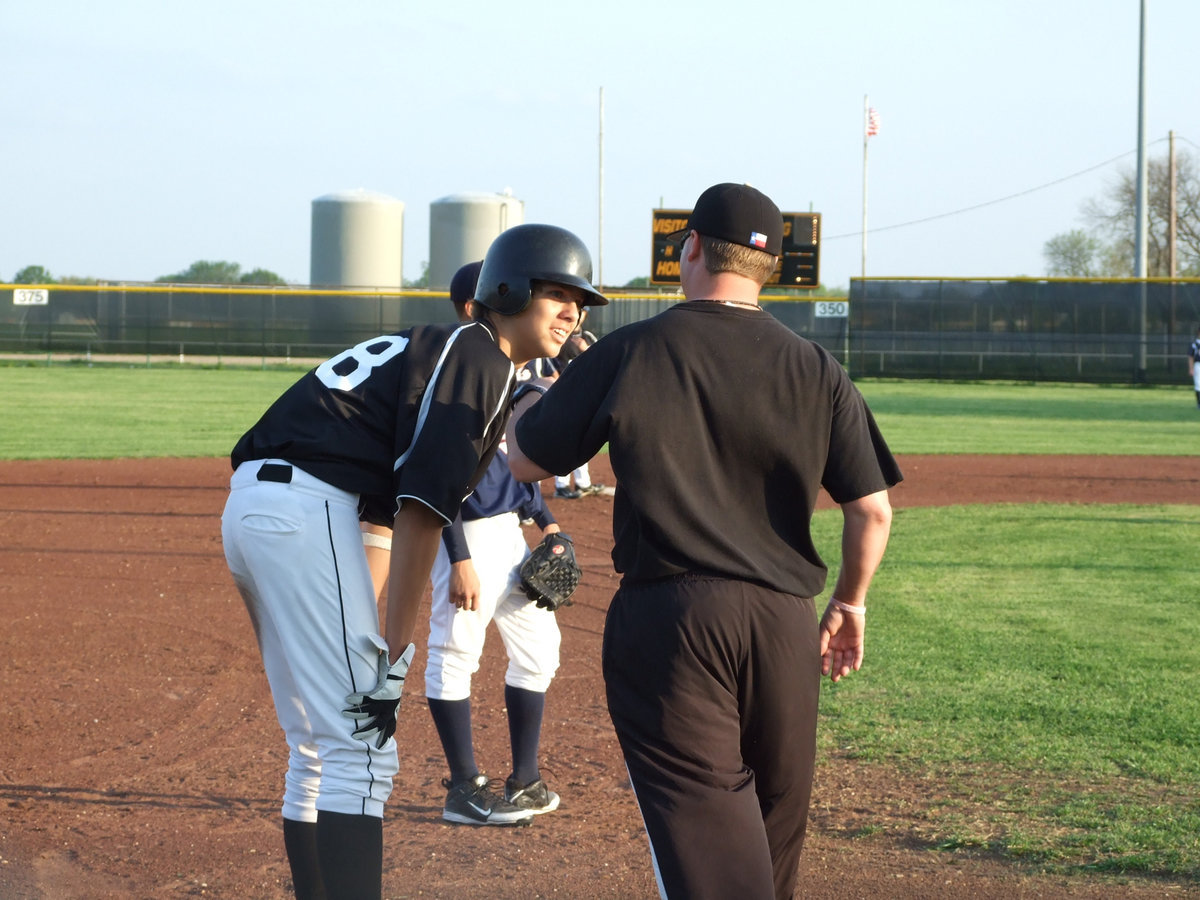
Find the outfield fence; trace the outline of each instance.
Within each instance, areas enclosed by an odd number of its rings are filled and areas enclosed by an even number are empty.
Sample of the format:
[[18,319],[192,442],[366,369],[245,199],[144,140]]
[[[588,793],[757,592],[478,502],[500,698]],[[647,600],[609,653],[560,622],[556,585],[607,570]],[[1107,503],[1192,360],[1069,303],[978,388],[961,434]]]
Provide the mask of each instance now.
[[1178,384],[1187,378],[1186,351],[1200,321],[1200,279],[1082,279],[924,279],[864,279],[851,282],[849,355],[843,360],[856,376],[938,379],[1006,379],[1036,381]]
[[[763,295],[763,306],[790,329],[824,345],[856,376],[959,380],[966,379],[1175,384],[1186,378],[1186,349],[1200,319],[1200,280],[932,279],[852,279],[849,297],[819,297],[795,293]],[[0,353],[50,362],[105,358],[190,362],[305,361],[323,358],[372,337],[418,324],[454,321],[446,291],[142,284],[58,285],[0,285]],[[586,327],[601,336],[617,327],[655,315],[681,299],[679,293],[605,289],[611,304],[592,309]]]

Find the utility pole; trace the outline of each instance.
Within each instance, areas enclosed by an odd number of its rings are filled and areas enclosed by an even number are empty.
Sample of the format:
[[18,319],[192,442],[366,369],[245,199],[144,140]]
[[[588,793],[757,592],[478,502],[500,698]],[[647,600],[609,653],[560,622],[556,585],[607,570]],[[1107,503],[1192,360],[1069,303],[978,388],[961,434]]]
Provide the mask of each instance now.
[[1169,275],[1173,280],[1177,275],[1177,178],[1174,133],[1172,129],[1168,134],[1169,146],[1168,164],[1169,168],[1168,177],[1168,271]]
[[1140,281],[1137,286],[1140,303],[1140,335],[1135,376],[1137,383],[1145,382],[1147,374],[1147,300],[1146,291],[1148,230],[1147,193],[1148,180],[1147,173],[1145,123],[1145,61],[1147,0],[1140,0],[1138,88],[1137,163],[1135,254],[1134,276]]

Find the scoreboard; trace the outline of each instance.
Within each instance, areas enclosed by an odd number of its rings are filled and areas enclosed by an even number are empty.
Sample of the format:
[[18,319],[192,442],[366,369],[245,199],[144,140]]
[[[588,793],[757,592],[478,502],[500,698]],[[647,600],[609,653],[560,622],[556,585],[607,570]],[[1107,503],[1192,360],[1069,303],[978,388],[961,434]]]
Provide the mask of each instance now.
[[[819,254],[821,217],[819,213],[788,213],[783,214],[784,231],[779,264],[766,285],[778,287],[813,288],[819,286]],[[678,244],[667,240],[667,235],[686,227],[691,210],[683,209],[657,209],[652,211],[652,257],[650,283],[661,285],[678,285],[680,280]]]

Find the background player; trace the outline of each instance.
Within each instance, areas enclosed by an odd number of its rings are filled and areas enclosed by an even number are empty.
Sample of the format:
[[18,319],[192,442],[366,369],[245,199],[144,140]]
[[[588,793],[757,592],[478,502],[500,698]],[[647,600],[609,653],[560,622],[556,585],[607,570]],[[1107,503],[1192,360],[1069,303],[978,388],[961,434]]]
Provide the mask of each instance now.
[[[663,896],[673,898],[792,897],[811,792],[820,673],[837,680],[862,665],[866,591],[886,545],[892,515],[886,489],[902,477],[861,396],[837,361],[820,347],[796,335],[762,310],[757,297],[781,253],[782,217],[772,200],[746,185],[720,184],[702,193],[681,236],[681,282],[687,302],[607,335],[571,364],[538,403],[520,396],[545,386],[522,385],[508,434],[510,466],[525,481],[569,470],[608,444],[616,484],[613,565],[624,576],[607,614],[602,655],[608,707],[646,827]],[[833,596],[818,625],[813,599],[823,589],[826,572],[808,529],[821,486],[842,506],[842,564]]]
[[[471,496],[466,499],[455,522],[446,529],[434,564],[428,657],[425,672],[426,697],[450,769],[443,818],[458,824],[505,825],[528,823],[533,815],[556,810],[560,799],[541,779],[538,754],[546,691],[558,667],[561,638],[554,613],[534,606],[520,588],[519,567],[529,553],[520,521],[533,520],[546,536],[560,529],[542,499],[539,486],[519,483],[511,476],[503,443]],[[501,797],[494,793],[476,764],[472,735],[470,692],[472,676],[478,671],[488,624],[494,621],[509,654],[504,691],[513,764]],[[474,301],[481,262],[462,266],[451,281],[450,298],[461,321],[470,321],[475,303],[495,303],[497,284],[487,285],[480,301]],[[369,559],[378,555],[385,563],[382,569],[373,564],[372,570],[387,573],[384,551],[368,548]]]
[[1197,326],[1196,335],[1189,347],[1188,354],[1188,370],[1189,376],[1193,378],[1194,387],[1197,403],[1197,408],[1200,409],[1200,326]]
[[[582,318],[579,330],[569,338],[556,358],[533,360],[518,375],[519,381],[541,378],[556,379],[571,361],[577,357],[596,341],[595,335],[582,329]],[[565,475],[555,475],[554,482],[556,498],[574,500],[586,495],[605,493],[606,485],[592,482],[588,461]],[[587,319],[585,310],[583,319]]]
[[[581,307],[599,296],[591,285],[591,257],[578,237],[554,226],[529,224],[509,229],[493,242],[483,268],[488,277],[509,287],[504,299],[468,325],[421,326],[366,341],[320,364],[287,390],[233,448],[231,489],[221,524],[226,559],[251,616],[279,719],[290,749],[283,804],[284,837],[297,897],[380,897],[382,869],[382,814],[398,765],[393,734],[401,686],[413,653],[412,632],[444,526],[456,519],[460,503],[482,476],[503,435],[517,368],[540,356],[555,355],[574,327]],[[393,528],[386,616],[382,635],[359,519]]]

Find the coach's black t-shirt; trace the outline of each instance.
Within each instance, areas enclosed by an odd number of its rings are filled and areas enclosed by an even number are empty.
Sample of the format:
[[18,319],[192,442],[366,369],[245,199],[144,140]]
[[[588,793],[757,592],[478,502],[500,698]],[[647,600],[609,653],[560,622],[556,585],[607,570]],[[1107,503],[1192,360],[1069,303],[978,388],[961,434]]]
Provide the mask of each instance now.
[[456,517],[460,504],[483,474],[503,435],[515,379],[514,367],[485,323],[421,326],[368,340],[322,363],[286,390],[236,445],[230,458],[234,467],[250,459],[281,458],[336,487],[361,495],[360,512],[364,519],[391,527],[398,503],[409,497],[424,503],[450,523]]
[[613,564],[630,582],[703,571],[763,585],[795,596],[816,596],[824,586],[826,569],[812,542],[809,525],[821,485],[841,504],[897,484],[903,478],[859,391],[836,360],[821,347],[796,335],[764,311],[706,301],[690,301],[604,337],[572,363],[546,395],[517,424],[517,439],[529,459],[550,472],[567,473],[597,453],[607,441],[616,483]]

